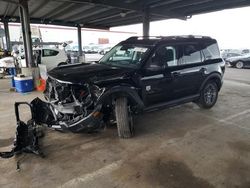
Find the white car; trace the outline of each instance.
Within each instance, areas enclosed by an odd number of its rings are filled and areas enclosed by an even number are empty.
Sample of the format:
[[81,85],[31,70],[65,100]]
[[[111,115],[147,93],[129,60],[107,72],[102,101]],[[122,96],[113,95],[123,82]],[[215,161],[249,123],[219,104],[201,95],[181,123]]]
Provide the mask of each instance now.
[[[58,66],[67,64],[68,58],[64,50],[51,48],[34,48],[33,51],[35,61],[37,64],[37,65],[41,64],[42,65],[46,65],[46,68],[48,71]],[[22,58],[22,55],[19,59],[21,63],[21,67],[26,67],[26,63],[25,59]]]
[[67,64],[68,59],[66,54],[64,50],[49,48],[35,48],[37,49],[33,49],[36,61],[38,65],[41,64],[46,65],[47,70],[49,70],[53,69],[53,68],[58,66]]

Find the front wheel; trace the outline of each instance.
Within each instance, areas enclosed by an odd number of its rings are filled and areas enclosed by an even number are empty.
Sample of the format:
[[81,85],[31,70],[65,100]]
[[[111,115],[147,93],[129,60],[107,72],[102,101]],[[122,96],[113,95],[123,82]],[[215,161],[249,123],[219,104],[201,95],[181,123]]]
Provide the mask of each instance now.
[[235,66],[237,67],[235,68],[242,69],[244,67],[244,63],[242,61],[238,61]]
[[215,104],[217,102],[218,94],[218,87],[216,83],[214,82],[208,82],[204,87],[201,92],[200,98],[198,102],[198,104],[201,108],[208,109],[212,108]]
[[128,106],[128,102],[126,97],[121,97],[117,99],[116,98],[115,107],[115,113],[117,125],[118,132],[118,136],[121,138],[128,138],[132,137],[134,132],[133,123],[132,114],[130,110],[130,106]]

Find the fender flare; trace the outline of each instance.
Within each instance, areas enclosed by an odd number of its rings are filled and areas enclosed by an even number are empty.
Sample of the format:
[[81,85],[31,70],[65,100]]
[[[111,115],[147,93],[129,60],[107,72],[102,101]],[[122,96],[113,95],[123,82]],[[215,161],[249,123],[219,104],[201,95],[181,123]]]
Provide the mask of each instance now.
[[218,73],[214,73],[216,72],[212,73],[209,75],[207,77],[203,82],[200,87],[199,91],[201,91],[204,87],[206,83],[210,80],[215,80],[217,85],[218,85],[218,87],[219,91],[223,83],[222,79],[222,75]]
[[100,97],[97,103],[98,104],[102,104],[103,102],[111,97],[113,98],[122,97],[128,97],[128,98],[133,105],[136,105],[140,108],[138,109],[143,109],[145,107],[143,102],[139,96],[135,88],[134,87],[126,86],[116,86],[114,87],[113,87],[108,90],[101,96]]

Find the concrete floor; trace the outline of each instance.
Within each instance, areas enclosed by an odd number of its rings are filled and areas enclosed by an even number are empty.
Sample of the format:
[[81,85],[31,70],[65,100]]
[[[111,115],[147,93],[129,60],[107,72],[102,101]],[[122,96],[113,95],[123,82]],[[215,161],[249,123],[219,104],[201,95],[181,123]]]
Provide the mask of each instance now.
[[[123,188],[128,187],[145,188],[149,187],[178,188],[211,188],[215,187],[222,188],[250,188],[250,70],[239,70],[228,68],[226,73],[224,85],[216,105],[212,110],[201,110],[194,104],[187,104],[173,108],[146,114],[136,117],[136,135],[133,139],[123,140],[118,139],[115,127],[107,129],[99,133],[93,134],[80,134],[62,133],[49,130],[42,144],[47,157],[43,159],[29,154],[21,164],[21,171],[16,171],[16,159],[0,159],[0,187],[84,187]],[[8,84],[6,80],[0,80],[0,150],[3,151],[10,148],[15,129],[15,122],[13,105],[15,101],[30,101],[36,96],[42,96],[42,93],[35,92],[25,95],[12,92],[8,92]],[[23,116],[29,116],[26,112]]]

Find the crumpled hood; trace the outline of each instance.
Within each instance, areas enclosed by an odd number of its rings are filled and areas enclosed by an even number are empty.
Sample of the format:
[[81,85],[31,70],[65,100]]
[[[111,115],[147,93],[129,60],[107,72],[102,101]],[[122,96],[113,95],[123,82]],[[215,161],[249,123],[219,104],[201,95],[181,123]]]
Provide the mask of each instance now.
[[87,82],[99,82],[121,78],[125,76],[130,72],[131,72],[131,69],[115,67],[105,65],[101,64],[92,63],[92,64],[88,63],[84,63],[82,64],[78,64],[68,65],[57,67],[49,71],[48,75],[53,78],[58,80],[59,81],[77,84],[79,84]]

